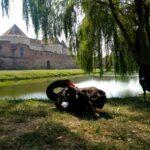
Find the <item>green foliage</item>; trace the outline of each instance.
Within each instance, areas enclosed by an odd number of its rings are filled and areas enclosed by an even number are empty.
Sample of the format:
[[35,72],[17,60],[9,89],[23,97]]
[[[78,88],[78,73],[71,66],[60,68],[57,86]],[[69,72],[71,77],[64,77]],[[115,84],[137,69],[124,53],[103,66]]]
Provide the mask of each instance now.
[[134,57],[133,59],[132,54],[130,50],[127,49],[129,49],[127,44],[123,38],[120,32],[118,31],[117,33],[117,27],[115,26],[113,31],[114,31],[113,35],[114,41],[112,49],[113,55],[114,69],[116,73],[124,75],[128,73],[130,74],[134,72],[136,69],[137,71],[137,64],[135,62]]
[[[136,64],[131,52],[131,51],[128,46],[128,43],[124,40],[124,36],[123,35],[119,29],[116,23],[109,7],[104,7],[103,5],[99,5],[96,1],[91,3],[91,1],[89,0],[85,3],[84,0],[81,4],[83,10],[85,15],[85,19],[86,17],[90,23],[91,21],[91,26],[88,27],[88,31],[86,31],[86,27],[82,26],[83,24],[84,26],[84,21],[83,19],[82,24],[80,27],[83,31],[85,27],[85,32],[89,32],[92,31],[92,34],[87,36],[88,37],[84,39],[85,42],[85,39],[88,43],[89,39],[93,42],[93,43],[90,48],[92,52],[93,56],[91,57],[97,57],[99,62],[97,67],[101,70],[100,75],[104,74],[103,73],[103,68],[104,66],[107,71],[107,64],[111,65],[113,65],[108,67],[113,67],[115,72],[123,75],[129,73],[129,74],[134,72],[133,71],[137,69]],[[127,21],[127,19],[123,17],[120,19],[123,20],[124,24],[125,24],[128,31],[129,33],[130,31],[130,36],[134,38],[135,36],[133,30],[133,22],[132,24],[130,17]],[[116,2],[116,7],[117,11],[123,10],[124,11],[127,7],[124,5],[119,4],[119,0],[117,4]],[[113,59],[107,59],[107,61],[104,65],[103,59],[104,55],[110,56],[109,55],[113,56]],[[78,35],[80,43],[79,47],[79,54],[82,52],[80,52],[81,50],[85,51],[84,50],[80,48],[81,44],[83,39],[81,37],[79,33]],[[85,53],[85,58],[87,57]],[[93,65],[95,64],[91,64],[89,65]]]
[[[115,72],[121,74],[131,73],[136,69],[136,64],[131,52],[129,49],[128,44],[124,39],[124,37],[117,25],[111,11],[109,7],[104,5],[99,4],[96,0],[91,2],[91,0],[60,0],[56,1],[52,0],[51,1],[45,0],[24,0],[23,11],[25,20],[28,26],[29,13],[30,14],[34,25],[37,36],[39,29],[42,29],[45,40],[49,37],[54,38],[59,35],[64,31],[66,37],[69,41],[70,49],[73,54],[77,54],[77,59],[81,67],[84,71],[89,73],[92,72],[94,67],[99,67],[101,76],[103,73],[103,68],[107,65],[103,65],[103,59],[104,55],[113,55],[113,63],[107,61],[107,63],[114,65]],[[125,13],[132,16],[128,18],[123,14],[120,19],[124,24],[129,32],[131,37],[135,38],[132,18],[134,18],[134,14],[128,12],[128,10],[133,10],[132,5],[127,5],[124,3],[122,3],[118,0],[114,0],[115,6],[117,12]],[[84,18],[81,24],[77,30],[77,13],[83,11]],[[94,64],[94,59],[96,59],[98,63]],[[107,0],[104,3],[108,4]]]
[[74,24],[76,21],[76,12],[74,8],[74,4],[71,0],[67,7],[64,14],[64,21],[63,19],[64,25],[64,30],[66,38],[68,38],[68,34],[70,34],[71,36]]
[[64,10],[64,8],[63,8],[66,4],[66,2],[61,0],[60,1],[48,0],[23,0],[23,12],[24,18],[26,22],[27,26],[28,26],[29,19],[29,15],[30,15],[33,23],[33,25],[35,29],[35,33],[36,33],[38,37],[38,33],[40,29],[41,29],[43,33],[43,37],[45,38],[46,41],[49,37],[52,38],[53,38],[60,34],[62,30],[63,25],[62,18],[62,13]]
[[86,41],[82,41],[80,45],[80,48],[78,54],[78,59],[80,63],[81,67],[85,72],[89,73],[93,71],[93,66],[92,68],[93,64],[93,57],[91,56],[93,56],[91,48],[90,49],[91,45]]
[[[148,1],[138,0],[140,1],[136,1],[130,0],[128,1],[116,0],[53,0],[23,0],[23,12],[25,21],[28,27],[29,21],[29,16],[31,16],[33,24],[35,29],[35,33],[38,35],[39,30],[41,29],[43,33],[43,36],[47,42],[47,38],[55,38],[64,32],[68,41],[71,50],[73,54],[77,55],[77,59],[82,69],[86,72],[91,72],[97,66],[100,70],[100,74],[102,75],[105,64],[103,64],[103,57],[105,56],[112,55],[113,63],[110,62],[113,66],[115,73],[123,74],[131,73],[137,69],[137,66],[146,65],[150,65],[150,6]],[[1,0],[1,4],[4,12],[8,13],[9,0]],[[82,14],[84,19],[82,20],[81,25],[78,25],[77,20],[78,14]],[[95,59],[97,63],[95,65]],[[109,60],[108,58],[107,64]]]
[[84,18],[83,22],[78,32],[79,44],[79,49],[77,53],[77,56],[81,67],[85,72],[89,73],[93,71],[93,55],[94,51],[92,50],[93,48],[94,42],[94,38],[93,27],[90,21],[88,21],[88,18]]
[[3,16],[4,15],[6,15],[4,14],[8,15],[9,5],[9,0],[0,0],[1,5],[2,9]]
[[[109,8],[108,7],[104,7],[100,5],[95,1],[88,0],[84,1],[74,0],[76,1],[70,0],[57,0],[59,1],[51,0],[52,1],[46,0],[23,0],[23,10],[24,18],[28,28],[29,20],[29,16],[31,16],[34,28],[35,28],[35,32],[37,36],[40,29],[42,30],[44,39],[47,41],[48,38],[54,38],[59,35],[60,35],[63,30],[70,43],[70,49],[73,54],[77,54],[77,59],[81,67],[84,71],[89,73],[92,72],[94,67],[98,67],[100,70],[100,75],[104,74],[103,73],[103,61],[102,57],[105,55],[114,55],[114,60],[113,58],[114,63],[109,64],[114,64],[115,72],[117,73],[124,74],[128,72],[133,71],[135,67],[132,64],[133,59],[130,55],[125,49],[128,49],[127,45],[124,41],[122,35],[118,29],[116,25],[113,17]],[[82,10],[84,14],[84,18],[81,25],[79,27],[77,31],[77,27],[76,23],[77,19],[77,12]],[[126,19],[122,17],[122,19],[127,26],[129,31],[132,33],[133,28]],[[118,11],[120,9],[124,10],[126,7],[118,3],[117,7]],[[94,59],[96,59],[98,63],[94,64]],[[119,45],[116,45],[118,41]],[[7,1],[4,2],[7,4]],[[120,45],[124,45],[123,47]],[[118,36],[118,38],[115,37]]]

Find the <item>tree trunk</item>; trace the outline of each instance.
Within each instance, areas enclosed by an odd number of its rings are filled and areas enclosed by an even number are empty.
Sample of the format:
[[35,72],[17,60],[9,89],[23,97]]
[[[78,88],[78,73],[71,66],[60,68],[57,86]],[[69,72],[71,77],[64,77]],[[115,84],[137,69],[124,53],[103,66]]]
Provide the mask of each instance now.
[[109,0],[109,6],[116,22],[123,35],[126,42],[127,42],[128,46],[131,51],[134,58],[136,62],[139,66],[143,65],[150,66],[150,32],[149,15],[149,9],[146,5],[144,1],[145,0],[136,0],[134,1],[136,10],[138,24],[134,26],[138,27],[137,28],[135,35],[135,39],[131,39],[124,25],[121,21],[118,15],[114,4],[112,0]]
[[143,65],[150,66],[150,37],[149,20],[149,16],[146,15],[149,15],[149,8],[146,7],[144,1],[142,0],[135,0],[136,10],[138,17],[137,32],[136,30],[135,46],[136,50],[138,53],[137,52],[138,58],[137,56],[140,65]]

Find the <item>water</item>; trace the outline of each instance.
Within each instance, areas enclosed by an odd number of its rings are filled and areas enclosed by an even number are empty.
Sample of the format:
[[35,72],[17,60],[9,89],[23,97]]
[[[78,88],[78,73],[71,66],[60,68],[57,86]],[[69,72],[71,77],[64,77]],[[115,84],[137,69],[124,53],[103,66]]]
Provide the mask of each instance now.
[[78,83],[77,84],[78,87],[80,88],[84,87],[88,87],[92,86],[93,87],[97,87],[97,88],[102,90],[106,92],[106,96],[109,98],[114,97],[129,97],[138,96],[138,95],[143,93],[142,89],[139,83],[138,78],[132,78],[126,81],[116,80],[113,79],[109,80],[96,80],[94,79]]
[[[73,78],[69,77],[69,79],[73,81],[79,88],[88,87],[97,87],[97,88],[105,91],[108,98],[113,97],[127,97],[138,96],[138,95],[143,93],[142,89],[138,81],[138,77],[130,77],[129,79],[123,80],[115,80],[115,78],[113,77],[105,77],[102,79],[101,79],[97,77],[89,77],[85,76],[87,77],[75,77]],[[0,99],[47,99],[47,97],[45,91],[47,87],[52,81],[57,80],[56,78],[54,79],[40,79],[24,81],[16,81],[12,83],[9,86],[9,81],[7,85],[8,86],[0,86]],[[0,85],[4,84],[4,82],[1,82]]]

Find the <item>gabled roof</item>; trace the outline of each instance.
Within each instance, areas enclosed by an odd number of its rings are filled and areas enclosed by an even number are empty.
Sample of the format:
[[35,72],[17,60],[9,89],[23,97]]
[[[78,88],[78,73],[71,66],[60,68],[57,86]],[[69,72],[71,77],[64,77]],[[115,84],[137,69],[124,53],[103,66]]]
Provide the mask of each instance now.
[[2,36],[16,36],[27,37],[23,31],[15,24],[14,24],[9,30],[5,32]]
[[67,48],[67,45],[66,44],[62,39],[61,44],[64,48]]
[[58,38],[56,38],[55,41],[56,44],[61,44]]

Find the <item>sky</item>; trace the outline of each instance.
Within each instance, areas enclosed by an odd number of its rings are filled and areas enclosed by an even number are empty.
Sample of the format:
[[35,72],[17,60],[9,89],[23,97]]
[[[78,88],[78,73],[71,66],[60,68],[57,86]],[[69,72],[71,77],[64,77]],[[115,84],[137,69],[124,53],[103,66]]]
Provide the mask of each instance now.
[[[10,0],[9,15],[9,17],[5,16],[2,15],[2,11],[0,6],[0,37],[3,34],[10,28],[15,24],[29,37],[34,39],[37,38],[35,34],[31,19],[30,19],[28,31],[27,30],[26,24],[24,19],[23,21],[22,6],[22,0]],[[82,20],[84,15],[78,14],[78,23],[79,25]],[[66,39],[64,34],[63,34],[59,37],[58,38],[60,41],[63,40],[66,42]],[[40,32],[38,36],[38,39],[42,39],[42,33]]]
[[[22,0],[10,0],[9,16],[10,17],[4,16],[3,18],[2,12],[0,7],[0,35],[2,35],[4,33],[11,27],[15,24],[29,37],[32,38],[36,38],[36,36],[34,32],[34,28],[33,28],[31,20],[30,21],[28,32],[27,29],[26,24],[24,20],[23,21],[22,8]],[[41,33],[40,35],[39,33],[39,39],[43,38],[42,37]]]
[[[31,19],[30,19],[28,31],[27,32],[27,27],[25,21],[24,19],[23,21],[22,5],[22,0],[9,0],[10,2],[9,13],[9,17],[5,16],[2,15],[2,11],[0,6],[0,37],[3,34],[10,28],[15,24],[30,38],[36,39],[37,38],[35,34]],[[84,15],[80,10],[77,16],[78,16],[78,25],[80,25],[80,22],[81,24],[83,17],[84,19]],[[61,42],[62,40],[66,42],[67,46],[68,44],[67,42],[64,34],[63,34],[59,37],[58,38]],[[42,36],[41,31],[38,36],[38,39],[42,39]]]

